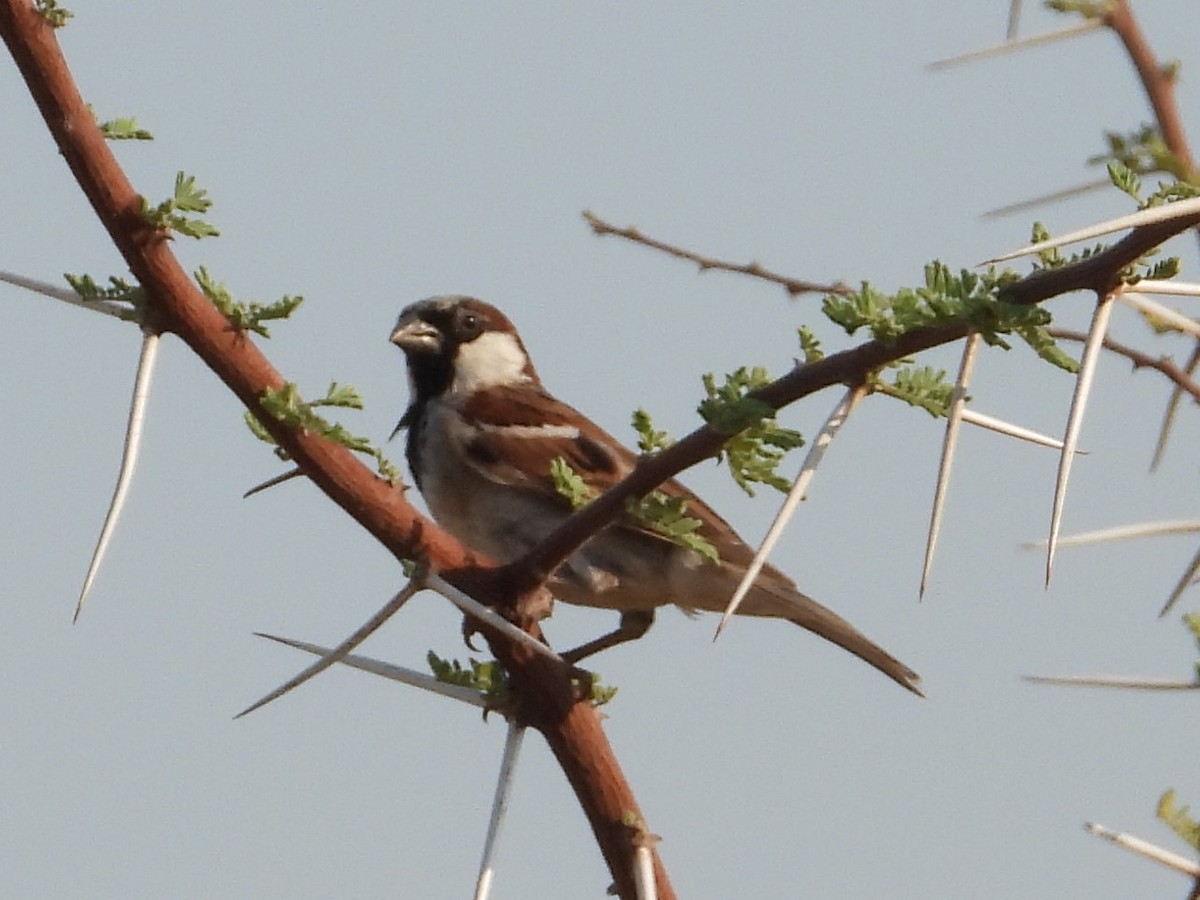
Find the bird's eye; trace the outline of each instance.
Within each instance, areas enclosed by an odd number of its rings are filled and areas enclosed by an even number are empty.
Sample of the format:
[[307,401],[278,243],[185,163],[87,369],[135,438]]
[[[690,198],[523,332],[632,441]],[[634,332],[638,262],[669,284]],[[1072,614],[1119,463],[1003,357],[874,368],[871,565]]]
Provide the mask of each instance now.
[[479,334],[482,330],[482,320],[477,314],[470,312],[462,312],[459,318],[459,328],[460,334],[463,338],[468,340],[473,338]]

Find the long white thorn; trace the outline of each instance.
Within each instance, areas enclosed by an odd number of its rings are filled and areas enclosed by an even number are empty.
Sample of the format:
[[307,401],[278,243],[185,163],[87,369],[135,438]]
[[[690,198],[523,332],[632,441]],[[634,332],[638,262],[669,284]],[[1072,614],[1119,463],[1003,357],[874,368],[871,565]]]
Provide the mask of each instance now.
[[1125,303],[1152,321],[1155,320],[1175,330],[1195,337],[1200,338],[1200,322],[1193,319],[1142,294],[1136,289],[1123,291],[1119,298]]
[[1195,580],[1197,575],[1200,571],[1200,551],[1199,549],[1188,566],[1160,611],[1159,616],[1163,617],[1169,612],[1185,591]]
[[1171,295],[1178,296],[1200,297],[1200,283],[1193,283],[1171,280],[1142,279],[1135,286],[1136,290],[1142,293]]
[[1100,298],[1097,303],[1082,354],[1058,467],[1047,547],[1045,582],[1048,587],[1050,582],[1068,481],[1089,396],[1113,305],[1112,294]]
[[157,333],[145,331],[132,395],[124,442],[123,454],[113,495],[84,580],[74,613],[73,622],[79,618],[124,507],[140,452],[146,409],[160,341]]
[[[489,708],[488,696],[482,692],[463,686],[440,681],[431,675],[368,657],[349,654],[337,662],[343,665],[450,698],[480,708]],[[334,653],[333,649],[310,643],[264,633],[255,633],[260,637],[318,656],[326,657]]]
[[940,530],[946,494],[952,469],[954,454],[966,404],[966,394],[978,348],[979,334],[973,331],[965,340],[960,365],[948,411],[934,500],[932,506],[918,597],[924,597]]
[[[1061,450],[1063,442],[1059,439],[1004,421],[992,416],[964,407],[961,416],[963,422],[1038,445]],[[1076,453],[1086,455],[1088,451],[1077,449]]]
[[1193,681],[1187,682],[1146,677],[1110,676],[1050,676],[1024,675],[1023,680],[1031,683],[1067,686],[1079,686],[1105,688],[1129,689],[1145,691],[1179,691],[1200,690],[1200,682]]
[[1042,206],[1061,202],[1068,199],[1105,188],[1111,187],[1111,180],[1107,177],[1082,183],[1034,197],[1018,201],[986,211],[980,215],[982,219],[995,219],[1023,212]]
[[507,809],[516,764],[525,731],[525,727],[511,721],[508,727],[495,794],[476,885],[475,900],[487,900],[494,876],[493,859],[499,835]]
[[981,265],[987,265],[1009,260],[1135,227],[1193,216],[1200,213],[1200,197],[1148,208],[1132,214],[1112,219],[1042,242],[1025,246],[1017,250],[985,260]]
[[633,870],[637,900],[657,900],[657,883],[654,876],[653,855],[650,846],[640,843],[635,847],[634,865]]
[[396,594],[373,616],[338,646],[291,679],[237,714],[234,718],[241,718],[279,698],[336,663],[340,662],[355,648],[377,630],[415,594],[425,587],[423,571],[418,571],[403,589]]
[[[1173,389],[1164,413],[1150,467],[1151,472],[1156,471],[1164,456],[1167,443],[1174,424],[1183,395],[1183,387],[1177,383]],[[1186,375],[1192,376],[1200,365],[1200,341],[1198,341],[1184,369]]]
[[[1165,536],[1200,532],[1200,520],[1162,520],[1150,522],[1121,525],[1060,537],[1059,547],[1082,546],[1136,538]],[[1022,546],[1030,548],[1045,547],[1046,541],[1042,540],[1027,543]]]
[[86,300],[73,290],[53,284],[6,271],[0,271],[0,281],[79,307],[121,319],[127,319],[133,311],[131,306],[105,299]]
[[768,557],[805,494],[819,464],[837,432],[866,393],[864,386],[849,388],[840,400],[813,441],[799,473],[765,537],[728,604],[714,635],[714,641],[718,638],[757,577]]
[[1090,19],[1068,28],[1014,40],[1007,40],[1003,43],[932,62],[927,65],[928,70],[937,70],[989,58],[1032,47],[1079,36],[1103,27],[1103,21]]
[[561,661],[561,657],[546,645],[538,641],[489,608],[470,597],[434,573],[427,578],[427,587],[449,600],[465,612],[475,616],[514,640],[553,660]]
[[1085,823],[1085,827],[1090,833],[1116,844],[1142,856],[1194,878],[1200,877],[1200,863],[1172,852],[1132,835],[1115,832],[1097,823]]

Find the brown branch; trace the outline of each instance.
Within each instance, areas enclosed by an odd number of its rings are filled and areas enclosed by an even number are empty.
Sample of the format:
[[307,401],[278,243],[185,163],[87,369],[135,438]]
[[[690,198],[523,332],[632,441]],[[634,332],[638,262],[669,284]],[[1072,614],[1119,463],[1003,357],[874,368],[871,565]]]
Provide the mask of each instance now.
[[1117,0],[1104,19],[1105,24],[1118,36],[1137,72],[1152,108],[1165,144],[1178,161],[1182,171],[1172,173],[1183,180],[1194,180],[1200,175],[1193,160],[1175,96],[1176,79],[1173,73],[1158,60],[1133,14],[1129,0]]
[[645,235],[634,226],[622,228],[611,225],[587,209],[581,214],[595,234],[616,236],[694,263],[699,267],[700,271],[717,270],[746,275],[781,285],[793,297],[809,292],[843,294],[851,293],[851,289],[843,283],[823,284],[801,280],[771,272],[758,263],[738,264],[707,257]]
[[[1200,383],[1195,382],[1171,357],[1155,357],[1107,337],[1103,341],[1104,348],[1129,360],[1135,369],[1146,368],[1157,370],[1172,381],[1181,391],[1190,394],[1196,402],[1200,403]],[[1087,340],[1087,334],[1078,331],[1053,327],[1047,327],[1046,331],[1052,338],[1082,343]]]
[[[259,399],[267,388],[279,388],[285,381],[248,337],[236,331],[199,291],[171,253],[169,235],[152,227],[140,216],[141,201],[110,151],[75,84],[52,29],[27,0],[0,0],[0,32],[67,164],[147,296],[155,329],[176,332],[258,418],[313,482],[398,558],[421,557],[463,589],[494,600],[507,585],[481,560],[414,510],[402,492],[374,475],[348,450],[308,432],[289,430],[263,411]],[[613,876],[620,897],[635,897],[632,866],[636,832],[625,825],[631,815],[642,820],[638,805],[590,705],[575,700],[566,667],[486,632],[493,650],[509,672],[520,700],[519,717],[544,735],[577,794]],[[675,897],[656,853],[655,862],[659,897]],[[524,620],[519,624],[540,637],[536,623]]]

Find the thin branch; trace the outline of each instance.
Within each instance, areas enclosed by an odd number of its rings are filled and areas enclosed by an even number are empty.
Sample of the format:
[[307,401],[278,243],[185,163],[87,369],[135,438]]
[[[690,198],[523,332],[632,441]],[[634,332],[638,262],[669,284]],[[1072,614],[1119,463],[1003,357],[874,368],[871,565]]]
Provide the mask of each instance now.
[[1175,97],[1175,78],[1171,69],[1163,65],[1157,58],[1133,14],[1131,6],[1127,0],[1116,0],[1104,21],[1121,41],[1137,72],[1153,111],[1164,142],[1183,170],[1176,177],[1188,179],[1194,178],[1197,172],[1195,163],[1192,157],[1182,119]]
[[1160,692],[1168,692],[1200,690],[1200,682],[1147,678],[1135,678],[1123,676],[1047,676],[1025,675],[1022,680],[1032,683],[1062,686],[1076,686],[1125,689]]
[[771,272],[756,262],[738,264],[703,256],[677,246],[644,235],[635,227],[619,228],[608,223],[586,209],[582,214],[594,233],[600,236],[610,235],[619,237],[694,263],[698,266],[700,271],[717,270],[746,275],[783,286],[789,295],[794,297],[808,292],[842,294],[848,294],[853,289],[840,282],[824,284],[801,280]]
[[143,334],[143,338],[128,417],[122,457],[115,487],[80,593],[72,620],[78,621],[125,504],[140,453],[145,415],[160,342],[158,334],[147,330]]
[[967,391],[980,340],[979,333],[971,333],[964,342],[959,371],[955,383],[947,418],[939,467],[927,536],[927,541],[919,587],[919,598],[924,595],[932,565],[943,513],[945,497],[948,487],[958,435],[966,406]]
[[[1171,380],[1181,391],[1191,395],[1196,402],[1200,402],[1200,384],[1195,381],[1170,358],[1157,358],[1107,337],[1103,341],[1104,348],[1128,359],[1135,368],[1149,368],[1159,372]],[[1087,341],[1087,335],[1081,332],[1051,326],[1046,329],[1047,333],[1057,340],[1068,340],[1083,343]]]
[[1110,294],[1098,299],[1089,331],[1085,341],[1063,440],[1056,480],[1047,548],[1045,576],[1046,586],[1050,583],[1068,481],[1099,357],[1114,303],[1113,298]]

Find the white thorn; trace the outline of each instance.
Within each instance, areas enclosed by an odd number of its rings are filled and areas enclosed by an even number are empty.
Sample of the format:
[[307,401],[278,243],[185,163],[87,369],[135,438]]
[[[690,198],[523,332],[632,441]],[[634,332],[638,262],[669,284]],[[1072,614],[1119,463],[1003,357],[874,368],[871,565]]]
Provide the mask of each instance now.
[[1200,569],[1200,550],[1198,550],[1188,567],[1177,583],[1175,587],[1159,613],[1160,618],[1165,616],[1179,599],[1185,591],[1193,582]]
[[1029,245],[1014,251],[985,260],[981,265],[987,265],[1005,261],[1131,228],[1192,216],[1200,213],[1200,197],[1148,208],[1132,214],[1104,221],[1050,240]]
[[[1128,524],[1059,537],[1059,547],[1088,545],[1134,538],[1151,537],[1192,533],[1200,531],[1200,520],[1163,520],[1151,522]],[[1043,547],[1048,542],[1042,540],[1023,544],[1028,548]]]
[[159,335],[146,331],[143,338],[127,423],[122,458],[113,495],[84,580],[73,616],[73,622],[79,618],[124,506],[140,452],[146,408],[159,345]]
[[[488,697],[482,692],[463,686],[440,681],[431,675],[368,657],[350,654],[337,661],[343,665],[450,698],[485,710],[489,705]],[[256,635],[318,656],[328,656],[334,653],[333,649],[310,643],[264,633],[256,633]]]
[[0,271],[0,281],[89,310],[122,319],[128,319],[133,312],[133,308],[114,301],[101,299],[93,300],[86,300],[74,290],[6,271]]
[[965,339],[959,370],[948,411],[934,499],[931,511],[927,540],[919,588],[919,597],[923,597],[931,569],[942,518],[946,493],[952,468],[954,453],[966,403],[966,393],[980,340],[978,332],[973,332]]
[[1173,309],[1155,301],[1140,293],[1140,284],[1137,288],[1125,290],[1120,296],[1121,300],[1150,319],[1156,319],[1175,330],[1196,337],[1200,337],[1200,322],[1186,316]]
[[1098,299],[1082,354],[1061,452],[1056,480],[1047,550],[1045,579],[1047,587],[1050,582],[1068,481],[1089,396],[1113,305],[1113,297],[1109,295]]
[[447,582],[438,575],[431,575],[427,580],[427,587],[443,596],[464,611],[473,615],[502,632],[512,639],[553,660],[561,661],[561,657],[550,648],[532,637],[492,610],[467,595]]
[[1095,835],[1194,878],[1200,877],[1200,864],[1193,860],[1171,852],[1132,835],[1114,832],[1102,825],[1095,823],[1085,823],[1086,830]]
[[[1061,440],[1005,421],[989,415],[964,407],[962,414],[962,420],[967,423],[1038,445],[1060,450],[1064,444]],[[1077,449],[1076,453],[1086,455],[1088,451]]]
[[240,712],[234,718],[241,718],[279,698],[344,658],[352,650],[364,641],[380,627],[414,595],[425,587],[423,571],[418,571],[403,589],[393,596],[379,611],[334,649],[284,684]]
[[821,430],[814,439],[799,473],[765,537],[728,604],[714,635],[715,642],[757,577],[770,552],[774,547],[805,493],[826,450],[841,426],[865,394],[866,388],[860,386],[849,389],[833,410]]
[[657,900],[657,883],[654,876],[653,857],[650,847],[640,843],[635,849],[634,866],[634,877],[637,900]]
[[487,900],[494,875],[494,869],[492,863],[498,838],[507,809],[515,767],[525,730],[524,726],[519,725],[515,722],[510,722],[508,729],[482,857],[476,885],[475,900]]
[[1071,27],[1015,40],[1007,40],[1003,43],[951,57],[935,61],[927,65],[927,69],[932,70],[942,69],[1001,55],[1012,52],[1085,34],[1103,27],[1103,21],[1090,19]]

